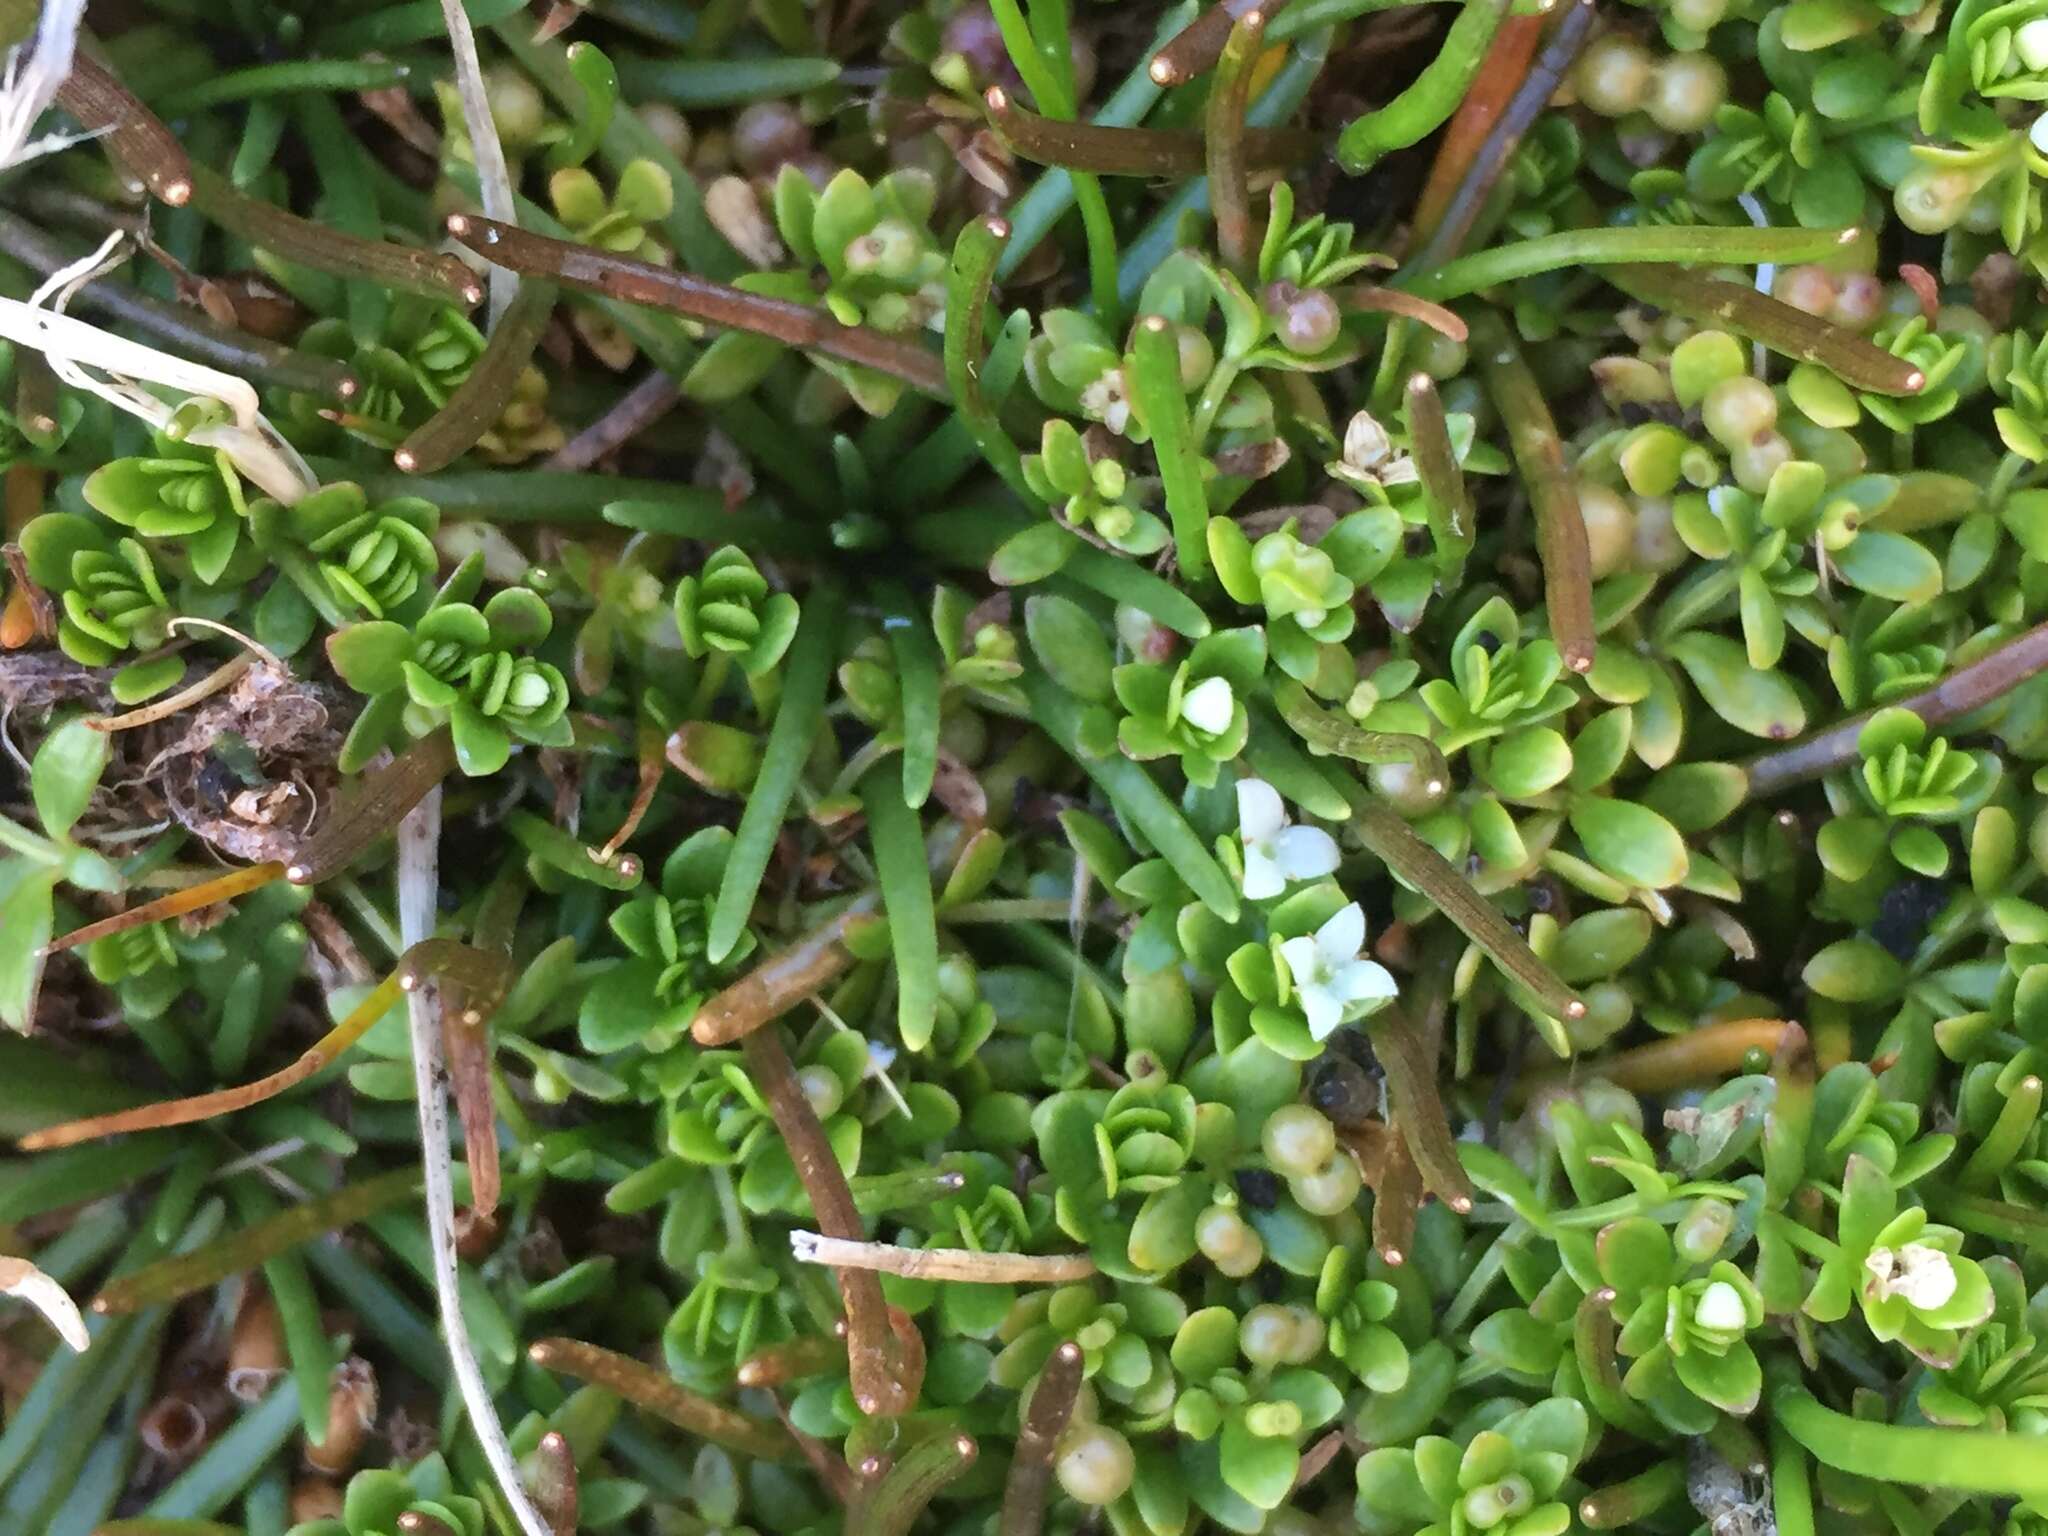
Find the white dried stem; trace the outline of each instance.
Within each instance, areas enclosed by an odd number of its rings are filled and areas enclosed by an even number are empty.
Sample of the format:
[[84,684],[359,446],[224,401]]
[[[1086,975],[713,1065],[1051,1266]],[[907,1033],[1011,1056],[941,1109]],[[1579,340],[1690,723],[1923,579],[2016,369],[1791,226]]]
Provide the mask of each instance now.
[[240,474],[284,505],[291,505],[318,488],[318,481],[299,454],[262,415],[255,386],[236,375],[186,360],[70,317],[64,311],[79,289],[127,259],[118,230],[93,252],[50,274],[25,303],[0,297],[0,338],[43,352],[62,383],[98,396],[161,431],[171,425],[176,409],[143,386],[219,401],[234,413],[235,421],[195,428],[186,435],[187,442],[225,452]]
[[10,49],[0,81],[0,169],[8,169],[90,138],[92,134],[52,134],[31,142],[28,136],[71,73],[86,0],[43,0],[33,41]]
[[[449,1124],[446,1099],[446,1075],[436,989],[414,986],[407,989],[408,1020],[418,1108],[425,1203],[441,1327],[464,1405],[490,1468],[524,1536],[555,1536],[529,1497],[476,1357],[462,1310],[458,1279]],[[437,916],[438,858],[442,794],[436,785],[400,823],[397,836],[397,893],[402,943],[408,948],[433,936]]]
[[[461,0],[440,0],[451,48],[457,89],[477,171],[483,211],[488,218],[509,224],[517,224],[515,199],[507,161],[491,109],[472,25]],[[495,264],[489,270],[489,316],[493,328],[510,305],[518,283],[517,274]]]
[[797,1229],[790,1234],[791,1252],[798,1261],[838,1268],[865,1269],[909,1278],[976,1283],[1054,1284],[1090,1278],[1098,1271],[1093,1258],[1085,1253],[1034,1255],[940,1248],[916,1249],[887,1244],[841,1239]]
[[29,1261],[16,1257],[0,1257],[0,1292],[26,1301],[44,1317],[73,1350],[83,1352],[89,1347],[90,1338],[78,1307],[60,1284]]

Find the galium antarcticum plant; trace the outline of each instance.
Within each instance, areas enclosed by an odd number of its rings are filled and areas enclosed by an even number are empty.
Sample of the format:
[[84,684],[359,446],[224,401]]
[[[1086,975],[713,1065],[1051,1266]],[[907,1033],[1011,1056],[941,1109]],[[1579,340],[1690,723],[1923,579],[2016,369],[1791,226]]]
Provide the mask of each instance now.
[[[17,771],[0,815],[0,1066],[8,1075],[0,1285],[49,1319],[0,1318],[18,1373],[0,1434],[0,1527],[420,1536],[609,1531],[1389,1532],[2031,1530],[2046,1512],[2042,1090],[2048,1038],[2048,533],[2041,190],[2048,48],[2036,6],[1657,1],[1631,9],[1158,6],[1115,16],[1049,0],[817,13],[777,0],[664,22],[611,6],[92,19],[52,0],[0,74],[7,142],[46,141],[0,196],[7,486],[0,718]],[[87,257],[68,227],[148,231]]]

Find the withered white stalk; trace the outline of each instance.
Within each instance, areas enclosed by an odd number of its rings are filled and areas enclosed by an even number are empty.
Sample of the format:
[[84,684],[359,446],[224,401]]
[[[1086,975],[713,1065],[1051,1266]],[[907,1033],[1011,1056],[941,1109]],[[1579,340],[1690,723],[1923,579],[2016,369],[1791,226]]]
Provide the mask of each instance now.
[[881,1243],[840,1239],[800,1229],[790,1232],[791,1253],[798,1261],[840,1268],[858,1268],[912,1278],[973,1283],[1054,1284],[1090,1278],[1098,1270],[1093,1258],[1084,1253],[1036,1255],[943,1248],[919,1249]]
[[291,505],[318,488],[318,481],[300,455],[263,416],[255,387],[244,378],[168,354],[71,317],[63,311],[78,290],[124,261],[123,233],[116,231],[90,254],[50,274],[26,302],[0,298],[0,337],[44,353],[60,381],[96,395],[159,430],[171,426],[176,408],[143,386],[219,401],[234,414],[235,421],[198,427],[185,434],[189,443],[225,452],[239,473],[282,504]]
[[29,1261],[16,1257],[0,1257],[0,1292],[26,1301],[46,1319],[71,1349],[83,1353],[89,1346],[90,1338],[78,1307],[59,1283]]
[[[527,1493],[474,1352],[462,1310],[458,1279],[449,1124],[445,1094],[446,1077],[436,994],[416,984],[405,989],[422,1151],[424,1198],[442,1330],[463,1400],[489,1466],[524,1536],[554,1536],[552,1525],[543,1518]],[[407,948],[432,937],[437,915],[438,857],[442,796],[439,785],[429,791],[400,824],[397,837],[397,890],[401,936]]]
[[[506,223],[517,223],[515,199],[508,165],[490,105],[473,29],[462,0],[440,0],[466,129],[471,144],[485,216]],[[488,277],[488,312],[492,328],[501,320],[517,289],[518,277],[508,270],[493,265]]]
[[53,134],[31,141],[28,135],[51,104],[64,81],[70,76],[86,0],[43,0],[33,39],[9,50],[0,84],[0,169],[9,169],[68,147],[93,135]]

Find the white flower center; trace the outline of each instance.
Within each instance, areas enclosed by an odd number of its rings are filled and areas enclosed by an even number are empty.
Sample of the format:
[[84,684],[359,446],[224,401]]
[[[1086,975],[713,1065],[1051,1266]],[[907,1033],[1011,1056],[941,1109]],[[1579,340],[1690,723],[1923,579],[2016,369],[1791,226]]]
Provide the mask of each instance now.
[[1196,729],[1209,735],[1220,735],[1232,722],[1236,700],[1230,684],[1224,677],[1213,676],[1203,680],[1187,691],[1183,698],[1181,712],[1184,719]]
[[1908,1243],[1895,1250],[1881,1247],[1872,1251],[1864,1261],[1880,1299],[1899,1295],[1915,1310],[1930,1311],[1942,1307],[1957,1293],[1958,1281],[1949,1255],[1921,1243]]
[[1747,1328],[1747,1313],[1742,1296],[1735,1286],[1725,1281],[1714,1281],[1702,1291],[1694,1311],[1695,1321],[1701,1328],[1716,1332],[1741,1332]]

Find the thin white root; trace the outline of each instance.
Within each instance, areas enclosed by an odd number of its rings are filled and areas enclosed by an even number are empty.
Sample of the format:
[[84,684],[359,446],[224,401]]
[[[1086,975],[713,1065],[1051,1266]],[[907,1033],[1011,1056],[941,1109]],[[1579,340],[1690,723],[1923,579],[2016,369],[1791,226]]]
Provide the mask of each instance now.
[[1033,1255],[944,1248],[916,1249],[887,1244],[841,1239],[797,1229],[790,1234],[791,1250],[797,1261],[839,1268],[865,1269],[909,1278],[977,1283],[1051,1284],[1087,1279],[1098,1272],[1094,1259],[1085,1253]]
[[[412,986],[406,994],[422,1151],[425,1204],[442,1332],[464,1404],[486,1460],[524,1536],[555,1536],[551,1524],[543,1518],[528,1494],[476,1358],[462,1310],[458,1279],[446,1080],[437,989]],[[397,888],[402,943],[407,948],[432,936],[437,921],[438,859],[442,796],[438,785],[401,822],[397,838]]]
[[0,1257],[0,1292],[26,1301],[39,1312],[74,1351],[83,1352],[89,1347],[90,1338],[78,1307],[61,1285],[29,1261],[16,1257]]

